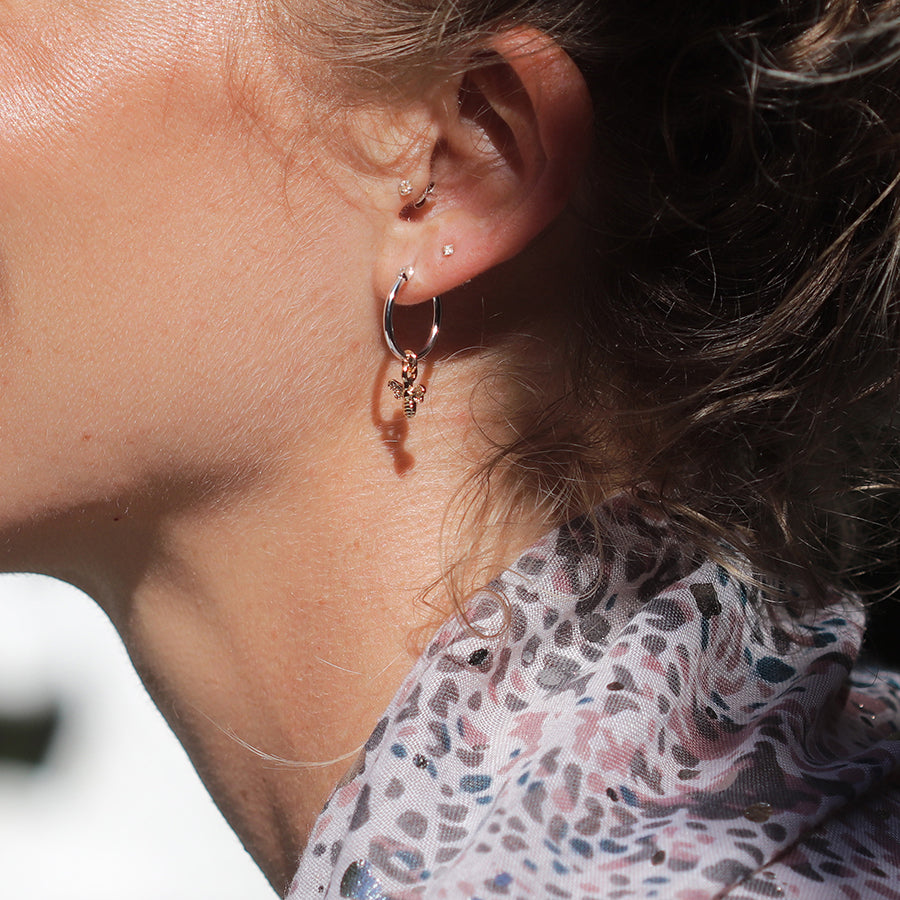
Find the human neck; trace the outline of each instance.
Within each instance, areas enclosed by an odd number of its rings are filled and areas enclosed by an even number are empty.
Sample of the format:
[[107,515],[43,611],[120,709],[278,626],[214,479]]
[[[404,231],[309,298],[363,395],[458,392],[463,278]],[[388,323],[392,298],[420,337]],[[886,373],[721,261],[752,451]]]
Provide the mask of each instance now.
[[[411,593],[391,593],[376,566],[365,578],[366,547],[354,559],[325,546],[327,536],[281,531],[268,510],[260,515],[242,509],[241,514],[210,519],[203,528],[210,541],[186,534],[175,577],[145,586],[135,594],[125,622],[117,622],[137,668],[158,705],[185,746],[213,796],[277,890],[286,886],[311,826],[335,782],[350,765],[413,662],[407,639],[418,623]],[[252,519],[266,517],[268,522],[255,528]]]
[[[439,572],[440,508],[429,504],[425,473],[404,480],[352,477],[362,467],[336,465],[336,472],[321,471],[316,483],[297,490],[295,477],[245,499],[235,507],[180,517],[167,527],[165,562],[136,591],[114,619],[150,692],[187,749],[211,793],[277,890],[287,885],[314,820],[338,778],[347,770],[416,658],[415,633],[431,614],[414,603],[417,594]],[[414,510],[413,518],[384,516],[389,509]]]
[[341,452],[325,445],[302,465],[275,466],[273,475],[224,499],[212,496],[152,515],[133,503],[125,513],[99,508],[70,526],[55,525],[77,572],[56,571],[92,592],[111,616],[153,698],[185,746],[212,795],[277,890],[286,887],[315,818],[338,779],[348,769],[417,656],[425,629],[435,624],[435,611],[415,602],[422,589],[441,574],[441,527],[454,490],[462,483],[470,458],[453,421],[422,415],[410,425],[401,475],[379,432],[364,436]]

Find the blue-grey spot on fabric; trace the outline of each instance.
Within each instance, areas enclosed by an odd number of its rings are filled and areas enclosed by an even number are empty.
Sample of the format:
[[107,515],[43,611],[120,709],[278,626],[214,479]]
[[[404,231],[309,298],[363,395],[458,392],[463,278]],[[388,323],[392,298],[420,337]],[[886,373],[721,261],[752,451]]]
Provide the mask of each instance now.
[[770,683],[781,683],[791,678],[795,675],[795,669],[783,661],[775,657],[765,657],[757,661],[756,668],[757,674],[766,681]]

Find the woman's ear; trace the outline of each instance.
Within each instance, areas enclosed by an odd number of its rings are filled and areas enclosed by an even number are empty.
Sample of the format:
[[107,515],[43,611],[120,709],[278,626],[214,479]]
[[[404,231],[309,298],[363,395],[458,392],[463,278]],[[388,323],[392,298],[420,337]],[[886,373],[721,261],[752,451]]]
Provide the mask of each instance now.
[[417,142],[415,156],[400,192],[396,213],[388,222],[380,250],[375,289],[383,295],[405,265],[415,270],[398,303],[416,303],[452,289],[517,254],[563,211],[583,171],[591,148],[592,106],[587,86],[577,66],[555,41],[537,30],[523,28],[506,31],[491,41],[469,73],[443,85],[430,108],[435,121],[423,133],[431,137]]

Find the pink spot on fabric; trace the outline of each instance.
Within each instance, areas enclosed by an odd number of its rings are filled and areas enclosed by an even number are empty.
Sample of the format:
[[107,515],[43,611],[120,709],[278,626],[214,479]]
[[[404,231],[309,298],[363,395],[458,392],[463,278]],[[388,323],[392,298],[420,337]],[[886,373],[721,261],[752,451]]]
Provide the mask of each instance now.
[[339,791],[335,799],[335,806],[338,808],[343,808],[349,805],[355,801],[360,790],[360,785],[354,780]]
[[473,725],[468,717],[462,717],[463,735],[463,739],[469,747],[476,748],[483,748],[487,746],[488,742],[488,737],[486,733]]
[[544,723],[549,713],[542,712],[540,713],[523,713],[515,718],[515,726],[510,732],[510,737],[522,739],[526,745],[524,753],[531,756],[539,750],[539,742],[544,732]]
[[605,782],[602,776],[596,772],[592,772],[588,774],[586,781],[588,789],[595,794],[605,790]]
[[584,761],[592,756],[592,744],[596,737],[601,717],[599,713],[591,711],[579,711],[576,716],[583,722],[575,729],[575,739],[573,751],[576,756]]
[[550,796],[552,802],[557,810],[563,812],[571,812],[575,809],[575,805],[569,792],[562,787],[553,791]]
[[332,819],[332,815],[324,814],[317,820],[312,839],[314,841],[330,826]]
[[573,589],[573,585],[565,570],[558,570],[551,576],[551,583],[554,588],[561,593],[566,594],[570,594]]
[[658,658],[650,655],[643,657],[641,664],[642,668],[650,672],[661,675],[665,673],[664,667]]

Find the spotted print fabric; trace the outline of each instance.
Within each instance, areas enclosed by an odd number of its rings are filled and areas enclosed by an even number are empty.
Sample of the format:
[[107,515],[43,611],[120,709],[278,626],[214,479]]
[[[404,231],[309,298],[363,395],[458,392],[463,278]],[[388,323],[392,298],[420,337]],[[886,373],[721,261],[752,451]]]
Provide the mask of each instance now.
[[892,673],[855,666],[864,620],[858,603],[837,597],[819,614],[801,614],[802,603],[772,602],[757,588],[679,545],[667,528],[621,497],[599,511],[596,522],[577,520],[539,542],[473,600],[468,616],[481,638],[456,620],[441,628],[375,729],[360,760],[319,817],[288,895],[289,900],[323,897],[374,900],[529,898],[711,900],[900,898],[900,682]]

